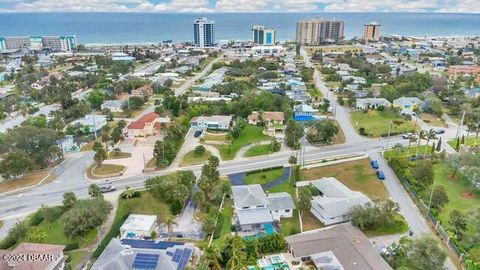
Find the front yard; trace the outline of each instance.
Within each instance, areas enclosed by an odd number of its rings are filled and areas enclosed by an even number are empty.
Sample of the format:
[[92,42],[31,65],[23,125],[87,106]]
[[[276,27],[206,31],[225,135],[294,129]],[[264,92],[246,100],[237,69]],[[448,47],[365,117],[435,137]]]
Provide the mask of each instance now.
[[231,160],[235,158],[237,152],[244,146],[257,142],[265,140],[271,140],[271,137],[267,136],[268,135],[263,134],[263,128],[250,125],[246,125],[244,129],[241,132],[238,138],[233,139],[230,145],[227,141],[224,141],[224,144],[219,145],[215,144],[214,146],[217,147],[221,154],[222,160]]
[[334,177],[352,190],[359,191],[363,193],[372,199],[378,199],[385,200],[389,198],[389,194],[381,181],[377,178],[375,170],[370,166],[370,159],[367,158],[359,160],[346,162],[313,168],[306,170],[302,170],[302,180],[312,180],[319,179],[323,177]]
[[[473,136],[468,136],[470,137],[465,137],[463,145],[467,146],[468,147],[474,147],[480,145],[480,135],[479,137]],[[457,140],[455,139],[451,139],[453,140],[449,140],[448,143],[452,148],[456,149],[457,145]],[[461,138],[459,139],[461,140]],[[461,145],[461,141],[460,142]]]
[[244,157],[252,157],[266,155],[271,153],[269,144],[264,144],[262,145],[255,145],[250,148],[245,152]]
[[254,184],[264,184],[269,183],[281,177],[283,174],[284,169],[283,168],[279,168],[267,169],[263,171],[256,171],[251,173],[247,173],[247,174],[244,181],[247,185]]
[[[402,133],[413,132],[416,130],[415,123],[412,121],[406,121],[403,117],[399,116],[397,112],[393,111],[387,111],[369,110],[368,112],[358,111],[351,111],[351,121],[353,125],[359,134],[363,135],[370,137],[386,137],[388,133],[389,126],[391,121],[399,121],[404,122],[398,125],[394,122],[391,129],[391,135],[402,134]],[[363,134],[362,134],[361,130],[363,130]]]

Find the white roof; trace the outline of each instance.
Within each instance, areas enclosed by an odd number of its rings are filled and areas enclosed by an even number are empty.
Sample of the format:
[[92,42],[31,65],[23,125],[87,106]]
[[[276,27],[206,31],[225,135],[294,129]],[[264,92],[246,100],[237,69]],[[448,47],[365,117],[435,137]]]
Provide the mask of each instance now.
[[332,177],[326,177],[318,180],[311,181],[311,184],[319,190],[320,190],[323,195],[314,197],[312,202],[321,206],[322,206],[322,216],[327,217],[336,217],[346,215],[351,207],[364,204],[370,201],[368,197],[361,192],[353,191],[351,190],[336,179]]
[[267,206],[269,202],[265,193],[262,188],[258,183],[253,185],[248,185],[232,186],[233,200],[234,198],[234,204],[237,209],[241,209],[243,207],[252,206],[263,205]]
[[253,224],[264,223],[269,223],[273,222],[273,218],[271,214],[269,209],[265,208],[261,208],[259,209],[238,210],[237,212],[238,220],[241,225]]
[[149,231],[156,222],[158,216],[154,215],[153,215],[130,214],[127,219],[123,224],[120,229],[123,230],[128,230],[145,231]]
[[268,208],[271,210],[295,209],[295,205],[293,200],[290,194],[286,192],[281,192],[277,193],[272,193],[268,194],[268,199],[269,203]]

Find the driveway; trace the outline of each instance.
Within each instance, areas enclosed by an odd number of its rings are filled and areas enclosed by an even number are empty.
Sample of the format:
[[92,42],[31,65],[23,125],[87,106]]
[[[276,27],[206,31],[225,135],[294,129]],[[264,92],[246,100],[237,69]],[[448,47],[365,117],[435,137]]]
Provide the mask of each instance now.
[[143,173],[145,166],[153,157],[153,150],[154,146],[149,144],[145,143],[141,145],[137,143],[137,146],[125,145],[119,145],[122,151],[131,153],[131,157],[127,158],[113,159],[104,160],[104,164],[114,164],[126,166],[126,169],[123,175],[126,176],[137,175]]

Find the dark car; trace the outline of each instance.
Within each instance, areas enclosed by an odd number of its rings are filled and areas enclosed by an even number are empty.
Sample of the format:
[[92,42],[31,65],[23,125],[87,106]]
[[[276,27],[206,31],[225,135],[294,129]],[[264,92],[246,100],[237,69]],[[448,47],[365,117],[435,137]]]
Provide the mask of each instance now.
[[439,129],[435,130],[435,133],[438,134],[444,134],[445,132],[446,131],[442,129]]
[[116,189],[115,187],[109,184],[110,185],[101,186],[100,189],[101,193],[106,193],[115,191]]
[[377,160],[373,160],[371,161],[371,165],[374,169],[378,169],[379,167]]
[[196,138],[200,137],[202,133],[202,131],[200,130],[196,131],[195,130],[194,137]]
[[376,173],[378,178],[381,180],[384,180],[385,178],[385,177],[384,173],[380,170],[379,169]]

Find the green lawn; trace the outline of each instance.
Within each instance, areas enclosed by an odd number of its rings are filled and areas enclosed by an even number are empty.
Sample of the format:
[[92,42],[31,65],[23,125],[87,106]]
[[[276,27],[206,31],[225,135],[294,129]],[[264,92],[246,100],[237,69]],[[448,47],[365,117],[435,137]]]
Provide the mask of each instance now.
[[111,151],[110,151],[108,155],[108,159],[116,159],[127,158],[131,157],[131,153],[125,152],[120,152],[116,154],[115,152]]
[[283,175],[284,168],[278,168],[278,169],[274,169],[268,170],[261,172],[257,172],[249,174],[246,175],[245,180],[244,180],[246,184],[264,184],[269,183],[277,179]]
[[96,175],[107,175],[117,173],[119,173],[124,170],[125,166],[121,165],[111,164],[102,164],[101,166],[97,166],[93,169],[93,173]]
[[79,250],[75,251],[70,251],[66,253],[70,256],[70,263],[71,269],[76,269],[83,258],[86,256],[87,252],[83,250]]
[[370,159],[367,158],[359,160],[339,163],[337,164],[313,168],[306,170],[302,170],[302,180],[315,180],[324,177],[334,177],[352,190],[359,191],[363,193],[372,199],[378,199],[385,200],[389,198],[389,195],[383,183],[377,178],[375,170],[370,166]]
[[293,214],[292,218],[282,218],[280,222],[280,229],[283,236],[287,236],[295,234],[300,233],[300,229],[299,218],[298,216],[299,214],[297,209],[293,210]]
[[250,125],[246,125],[242,131],[239,137],[233,140],[231,146],[227,145],[213,145],[219,149],[223,161],[224,160],[230,160],[234,159],[236,154],[243,146],[260,141],[266,140],[270,140],[271,138],[263,133],[263,128]]
[[[366,135],[370,137],[383,137],[387,136],[390,122],[396,120],[402,121],[405,119],[399,116],[397,112],[393,111],[387,111],[369,110],[366,114],[362,111],[351,111],[351,121],[356,130],[360,133],[359,129],[364,127]],[[409,121],[399,125],[392,124],[391,134],[398,134],[415,131],[415,124],[413,121]]]
[[233,215],[233,208],[230,200],[226,200],[224,205],[223,210],[220,214],[219,219],[222,219],[222,222],[221,227],[215,230],[219,231],[217,239],[214,239],[213,244],[218,247],[222,247],[225,239],[225,235],[227,235],[231,233],[231,222]]
[[212,154],[208,151],[205,151],[205,153],[199,156],[198,156],[193,152],[195,151],[190,151],[185,155],[181,161],[180,166],[186,166],[191,165],[202,164],[206,162],[211,155]]
[[202,138],[203,140],[208,141],[225,141],[227,136],[226,135],[225,133],[218,134],[210,133],[207,132]]
[[408,231],[408,225],[405,219],[401,215],[397,215],[396,217],[395,215],[395,222],[394,226],[385,227],[373,229],[364,231],[365,234],[369,237],[379,236],[382,235],[399,234],[404,233]]
[[[464,145],[469,147],[473,147],[479,145],[480,145],[480,137],[478,138],[474,136],[468,136],[470,137],[466,137],[465,140]],[[457,145],[457,140],[455,139],[451,139],[453,140],[448,141],[448,143],[451,147],[455,149]],[[460,139],[461,141],[461,138]]]
[[[453,179],[450,177],[455,170],[449,166],[446,161],[440,161],[433,165],[435,183],[435,187],[443,186],[447,192],[448,202],[440,211],[436,210],[436,217],[444,228],[452,232],[452,227],[449,223],[450,219],[449,215],[454,210],[460,211],[468,216],[470,210],[471,211],[480,205],[480,190],[475,191],[473,197],[464,196],[469,193],[471,186],[466,179],[461,176],[461,173],[457,173],[457,177]],[[459,242],[458,244],[460,248],[465,249],[467,254],[474,260],[480,261],[480,249],[473,247],[469,250],[471,243],[467,242]],[[428,204],[428,200],[430,196],[432,185],[424,190],[417,190],[417,192],[425,204]],[[474,233],[472,228],[469,224],[465,239],[467,239]],[[409,175],[409,168],[406,169],[406,174]],[[452,233],[452,240],[456,240]]]
[[153,215],[157,215],[157,222],[160,223],[164,222],[171,214],[169,206],[165,203],[160,201],[153,197],[150,193],[146,191],[142,191],[140,197],[128,199],[120,199],[118,205],[114,220],[111,229],[102,241],[93,254],[92,257],[94,259],[98,258],[108,244],[111,240],[113,238],[118,236],[120,232],[120,228],[123,223],[127,218],[129,214],[133,213],[138,214]]
[[252,157],[265,155],[270,154],[270,145],[268,144],[264,144],[266,145],[257,145],[253,146],[250,148],[245,152],[244,157]]
[[[402,150],[404,151],[399,151],[392,149],[389,150],[384,152],[383,155],[386,159],[395,158],[405,158],[415,156],[417,152],[417,148],[415,144],[413,142],[410,148],[406,147]],[[424,155],[425,153],[430,154],[431,152],[431,144],[430,142],[430,146],[422,145],[418,148],[418,154],[420,155]]]
[[46,232],[46,237],[43,243],[50,244],[56,244],[65,245],[78,243],[79,247],[82,248],[91,245],[95,240],[97,236],[97,229],[94,229],[88,233],[85,237],[69,237],[64,234],[64,225],[60,219],[55,220],[57,221],[52,222],[42,221],[37,227],[41,229]]

